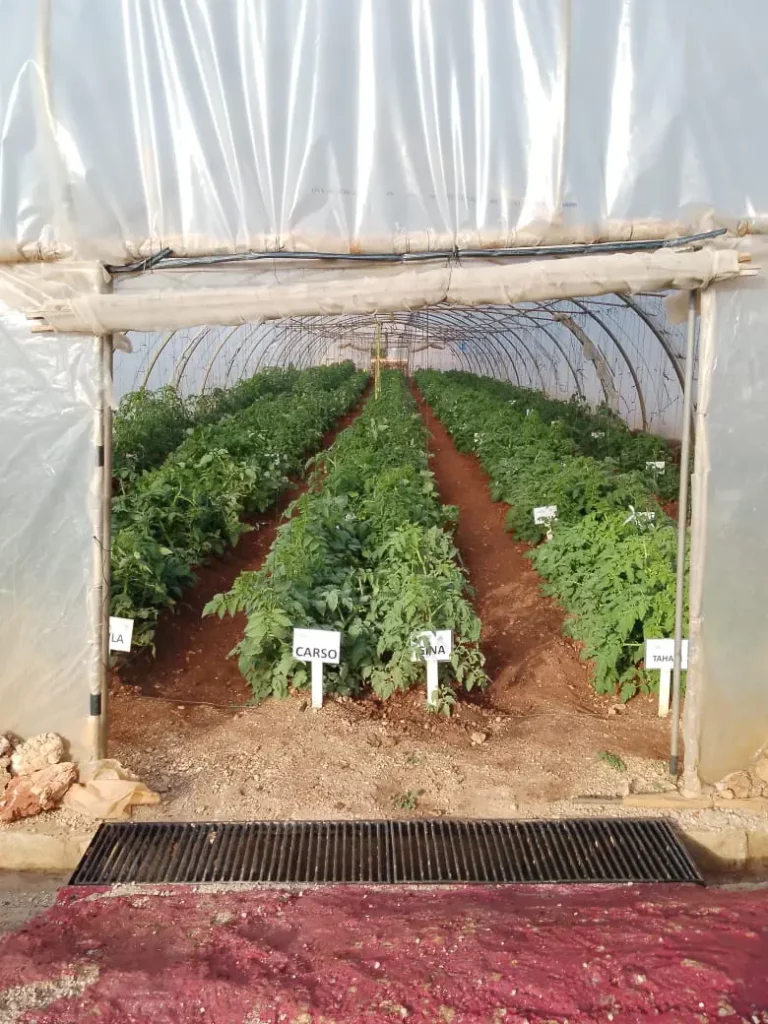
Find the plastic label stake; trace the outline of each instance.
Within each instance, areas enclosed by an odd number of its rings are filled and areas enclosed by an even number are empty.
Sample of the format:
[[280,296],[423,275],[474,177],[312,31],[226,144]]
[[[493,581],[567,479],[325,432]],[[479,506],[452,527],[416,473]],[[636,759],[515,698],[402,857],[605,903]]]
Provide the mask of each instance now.
[[536,525],[546,525],[546,540],[551,540],[553,535],[552,530],[552,523],[557,519],[558,509],[556,505],[535,507],[533,510],[533,520]]
[[412,656],[412,661],[424,661],[426,665],[427,687],[427,703],[436,706],[438,697],[439,682],[438,665],[440,661],[449,661],[452,653],[452,630],[439,630],[434,632],[424,631],[413,638],[414,649]]
[[118,617],[110,617],[109,621],[110,639],[109,649],[117,651],[128,652],[131,650],[133,627],[134,629],[134,620]]
[[313,660],[311,663],[311,699],[313,708],[321,708],[323,703],[323,661]]
[[[645,646],[645,669],[651,671],[657,670],[660,674],[659,683],[659,694],[658,717],[666,717],[670,712],[671,680],[674,662],[674,640],[667,638],[663,639],[647,639]],[[682,659],[681,668],[687,671],[688,647],[688,640],[682,640]]]
[[337,631],[315,629],[293,628],[293,657],[298,660],[311,663],[311,691],[313,708],[321,708],[323,703],[323,663],[340,664],[340,655],[341,633]]

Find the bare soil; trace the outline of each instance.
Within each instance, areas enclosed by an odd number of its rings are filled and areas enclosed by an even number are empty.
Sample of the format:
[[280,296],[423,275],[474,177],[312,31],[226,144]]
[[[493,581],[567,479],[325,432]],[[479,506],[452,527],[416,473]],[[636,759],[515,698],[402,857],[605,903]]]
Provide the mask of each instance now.
[[[219,819],[379,817],[411,813],[481,817],[553,812],[555,803],[584,795],[619,795],[630,791],[661,791],[670,787],[664,772],[668,727],[656,717],[651,699],[636,699],[625,707],[594,693],[575,646],[561,635],[564,612],[540,593],[540,581],[525,556],[526,546],[515,542],[504,528],[505,506],[491,501],[486,479],[476,459],[460,454],[426,405],[420,404],[429,428],[432,464],[444,502],[457,505],[460,512],[456,541],[475,590],[476,607],[484,623],[482,645],[491,682],[485,694],[462,697],[450,718],[426,714],[421,689],[383,703],[374,698],[328,700],[322,710],[312,711],[303,693],[248,708],[249,691],[228,654],[241,635],[243,619],[200,619],[202,608],[213,595],[228,588],[241,571],[259,569],[270,547],[285,506],[303,489],[298,483],[270,516],[264,517],[230,554],[200,571],[198,583],[175,614],[163,618],[157,636],[158,656],[134,658],[116,674],[111,701],[110,752],[162,794],[163,805],[137,811],[140,818]],[[605,752],[620,755],[627,770],[613,768],[599,756]]]

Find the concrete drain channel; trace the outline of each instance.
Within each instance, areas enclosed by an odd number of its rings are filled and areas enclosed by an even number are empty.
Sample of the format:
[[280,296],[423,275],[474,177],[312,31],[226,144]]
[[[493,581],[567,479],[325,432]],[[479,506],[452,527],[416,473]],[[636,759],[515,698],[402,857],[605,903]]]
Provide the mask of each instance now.
[[623,819],[595,818],[550,821],[456,820],[213,822],[124,822],[101,824],[70,881],[70,885],[89,886],[143,883],[185,883],[358,884],[651,883],[702,883],[702,878],[668,821],[661,819]]

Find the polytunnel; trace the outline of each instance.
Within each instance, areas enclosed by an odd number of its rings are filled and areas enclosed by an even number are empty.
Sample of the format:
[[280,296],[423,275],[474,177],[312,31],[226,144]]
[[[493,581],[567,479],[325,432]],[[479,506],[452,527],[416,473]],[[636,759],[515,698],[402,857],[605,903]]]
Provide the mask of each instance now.
[[348,359],[369,368],[374,347],[410,375],[422,368],[461,369],[557,398],[611,407],[632,429],[682,442],[690,426],[696,449],[692,487],[689,666],[684,711],[686,780],[693,788],[749,766],[768,738],[768,687],[763,649],[768,604],[762,522],[768,477],[760,440],[766,427],[764,326],[768,323],[764,237],[768,214],[765,137],[755,130],[768,106],[763,42],[768,16],[760,0],[743,3],[738,20],[718,2],[510,0],[284,0],[120,3],[120,18],[93,0],[1,6],[8,56],[0,69],[0,196],[0,470],[5,488],[0,537],[0,732],[60,731],[77,759],[104,753],[109,689],[110,421],[122,397],[172,384],[184,397],[227,390],[268,367],[325,365]]
[[631,428],[680,438],[685,354],[685,325],[669,322],[662,293],[635,296],[620,295],[517,305],[427,309],[374,316],[300,317],[242,326],[183,328],[162,333],[130,332],[131,354],[120,353],[115,360],[115,386],[118,397],[139,388],[155,389],[170,384],[189,395],[228,386],[268,366],[307,366],[350,359],[367,367],[377,329],[388,356],[405,364],[410,371],[420,368],[461,369],[510,381],[562,399],[577,398],[594,405],[604,403],[618,412]]

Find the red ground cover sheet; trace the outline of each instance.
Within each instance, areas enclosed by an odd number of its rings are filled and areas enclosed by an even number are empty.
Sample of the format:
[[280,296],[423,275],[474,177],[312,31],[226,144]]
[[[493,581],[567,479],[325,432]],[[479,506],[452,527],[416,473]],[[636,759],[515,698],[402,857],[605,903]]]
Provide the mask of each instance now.
[[75,888],[63,889],[55,906],[0,943],[0,1021],[18,1024],[57,1022],[114,1024],[204,1021],[219,1024],[300,1024],[406,1020],[412,1022],[521,1022],[646,1021],[768,1021],[768,891],[708,889],[678,886],[588,887],[530,887],[414,889],[332,887],[301,891],[241,889],[205,891],[191,887],[154,887],[132,892]]

